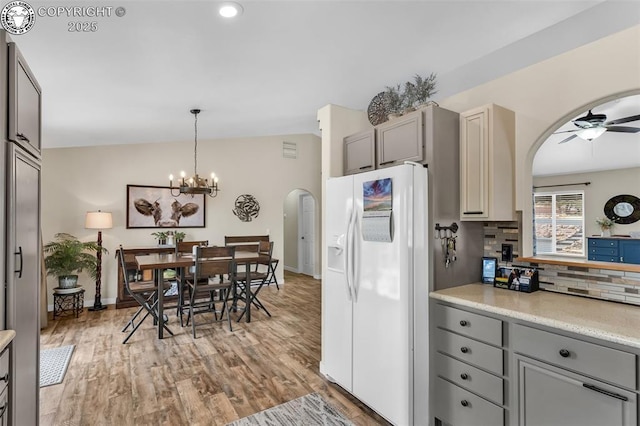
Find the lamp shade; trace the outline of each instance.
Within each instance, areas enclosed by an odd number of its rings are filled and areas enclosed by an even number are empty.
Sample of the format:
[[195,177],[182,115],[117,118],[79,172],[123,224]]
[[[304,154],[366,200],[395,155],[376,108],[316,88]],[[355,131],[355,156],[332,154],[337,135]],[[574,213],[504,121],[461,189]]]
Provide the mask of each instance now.
[[113,227],[112,220],[112,214],[109,212],[93,211],[95,212],[87,212],[85,220],[85,228],[90,229],[109,229]]

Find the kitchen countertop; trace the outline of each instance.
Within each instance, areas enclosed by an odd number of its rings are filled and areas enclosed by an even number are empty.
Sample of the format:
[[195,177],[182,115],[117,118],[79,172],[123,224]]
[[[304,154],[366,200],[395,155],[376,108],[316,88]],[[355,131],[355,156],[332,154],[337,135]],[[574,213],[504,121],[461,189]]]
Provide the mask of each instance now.
[[636,306],[561,294],[545,291],[539,291],[532,293],[523,293],[494,287],[477,283],[431,292],[431,298],[512,318],[526,321],[640,349],[640,307]]
[[15,337],[16,334],[14,330],[4,330],[0,331],[0,352],[2,352],[12,341]]

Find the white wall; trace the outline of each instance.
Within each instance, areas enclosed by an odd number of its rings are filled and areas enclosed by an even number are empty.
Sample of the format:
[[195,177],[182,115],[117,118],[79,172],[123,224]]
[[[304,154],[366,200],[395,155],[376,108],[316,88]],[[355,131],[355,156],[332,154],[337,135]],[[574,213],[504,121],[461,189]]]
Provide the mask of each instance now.
[[[595,222],[596,217],[601,218],[605,217],[603,209],[606,202],[611,198],[617,195],[629,194],[640,197],[640,167],[625,169],[586,173],[538,177],[533,177],[533,186],[558,185],[585,182],[591,182],[586,186],[571,186],[555,188],[541,188],[535,191],[544,192],[572,190],[584,191],[585,207],[585,236],[600,235],[600,229]],[[622,234],[627,235],[631,232],[640,230],[640,221],[632,224],[616,225],[612,229],[612,234]]]
[[[585,110],[588,105],[607,97],[640,89],[640,25],[609,36],[476,87],[439,101],[440,106],[460,113],[483,104],[496,103],[516,112],[516,209],[523,211],[523,224],[532,224],[532,204],[531,197],[532,177],[531,172],[533,159],[538,148],[561,123],[561,119],[573,110]],[[532,228],[525,225],[523,232],[523,256],[532,255]]]
[[[193,140],[179,143],[123,145],[74,148],[45,149],[43,153],[42,182],[42,222],[44,243],[50,241],[55,233],[67,232],[83,240],[96,240],[97,231],[84,229],[84,218],[86,211],[101,209],[113,212],[114,228],[103,232],[103,244],[110,254],[103,257],[102,294],[103,303],[114,303],[117,295],[117,266],[114,256],[119,243],[128,248],[151,246],[156,243],[150,234],[155,229],[126,229],[126,184],[167,186],[170,172],[177,176],[182,169],[190,176],[193,172]],[[256,138],[198,141],[198,172],[206,176],[213,170],[220,178],[220,191],[218,197],[206,199],[206,228],[184,228],[188,239],[208,239],[211,244],[224,244],[224,235],[242,235],[265,234],[268,230],[274,243],[274,256],[283,259],[283,209],[285,197],[294,189],[303,188],[319,199],[321,193],[320,170],[321,146],[320,139],[314,135],[288,135]],[[241,222],[232,212],[235,199],[242,194],[253,194],[260,204],[260,215],[251,222]],[[87,276],[81,276],[81,283],[86,289],[85,304],[93,304],[95,283]],[[297,143],[297,159],[282,158],[282,140]],[[52,288],[57,286],[56,278],[48,277],[48,295],[50,304]],[[282,281],[283,267],[278,266],[278,280]],[[321,249],[318,240],[317,253]]]

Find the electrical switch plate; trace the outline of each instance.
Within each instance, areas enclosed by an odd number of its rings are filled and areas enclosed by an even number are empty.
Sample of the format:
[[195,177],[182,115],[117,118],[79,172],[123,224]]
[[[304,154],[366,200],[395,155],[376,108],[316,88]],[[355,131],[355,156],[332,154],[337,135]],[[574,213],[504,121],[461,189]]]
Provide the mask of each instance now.
[[511,262],[513,259],[513,245],[511,244],[502,244],[501,255],[501,260],[507,262]]

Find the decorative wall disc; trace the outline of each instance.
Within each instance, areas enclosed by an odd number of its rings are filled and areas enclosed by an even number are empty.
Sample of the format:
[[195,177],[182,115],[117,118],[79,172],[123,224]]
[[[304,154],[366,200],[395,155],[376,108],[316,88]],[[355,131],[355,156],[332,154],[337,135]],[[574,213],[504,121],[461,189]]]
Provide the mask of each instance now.
[[369,120],[372,125],[377,125],[386,122],[388,119],[388,108],[386,100],[386,92],[380,92],[372,99],[370,103],[367,111]]
[[250,222],[254,218],[258,217],[259,212],[260,208],[258,201],[252,195],[244,194],[237,197],[235,201],[233,212],[241,221],[246,222]]

